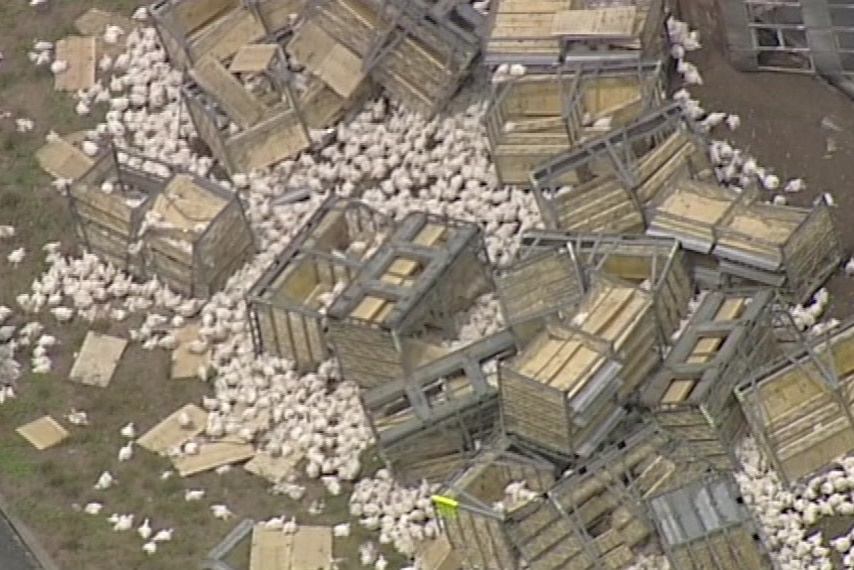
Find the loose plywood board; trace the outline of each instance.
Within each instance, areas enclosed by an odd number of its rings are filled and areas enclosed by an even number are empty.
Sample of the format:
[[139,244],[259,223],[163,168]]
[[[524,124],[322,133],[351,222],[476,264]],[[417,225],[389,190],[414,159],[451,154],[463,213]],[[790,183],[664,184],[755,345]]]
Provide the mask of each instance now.
[[251,459],[255,453],[254,448],[250,443],[219,442],[201,443],[199,453],[194,455],[184,455],[172,458],[173,465],[181,476],[185,477],[211,470],[223,465],[230,465]]
[[287,570],[289,566],[289,557],[292,544],[289,536],[284,534],[281,530],[266,528],[264,523],[259,523],[254,526],[251,540],[250,561],[250,570]]
[[277,483],[285,479],[292,473],[294,473],[298,464],[303,459],[303,454],[299,453],[295,453],[285,457],[273,457],[267,453],[261,452],[257,452],[251,460],[244,465],[244,469],[248,472],[263,478],[273,483]]
[[216,100],[222,107],[226,114],[236,122],[241,128],[245,129],[257,123],[264,115],[265,107],[263,103],[249,91],[225,68],[223,64],[210,55],[204,55],[189,72],[191,76],[207,94]]
[[44,144],[36,153],[36,158],[41,168],[56,178],[75,180],[82,176],[93,166],[93,160],[66,139],[61,138]]
[[[166,455],[169,449],[183,444],[197,436],[203,432],[207,423],[208,413],[193,404],[187,404],[163,420],[138,439],[137,443],[142,447],[152,452],[162,455]],[[192,421],[192,426],[188,428],[181,428],[178,418],[182,411],[187,413]]]
[[237,52],[229,65],[229,71],[233,73],[251,72],[255,73],[264,71],[269,67],[277,51],[278,46],[274,44],[250,44],[240,48]]
[[17,428],[16,432],[24,438],[39,451],[55,446],[67,439],[69,435],[68,431],[49,415],[43,417],[23,425]]
[[55,60],[67,62],[67,68],[63,72],[55,74],[55,89],[61,91],[75,92],[80,89],[87,89],[93,86],[96,80],[96,39],[92,37],[70,36],[55,42]]
[[332,527],[320,526],[300,526],[295,534],[288,536],[290,544],[290,564],[286,567],[290,570],[331,570],[333,553],[332,548]]
[[633,6],[626,6],[588,10],[566,10],[555,13],[552,23],[551,32],[552,36],[583,37],[626,38],[633,36],[637,9]]
[[173,350],[172,354],[171,377],[174,379],[188,379],[195,378],[200,367],[206,367],[210,362],[210,349],[201,354],[197,354],[190,352],[189,345],[199,338],[199,330],[200,328],[198,324],[189,324],[175,331],[174,335],[178,343],[177,347]]
[[127,343],[126,339],[101,334],[93,331],[89,331],[80,350],[69,375],[69,380],[90,386],[107,387],[121,358]]
[[339,95],[346,99],[351,97],[356,91],[365,77],[361,58],[341,44],[317,25],[309,21],[304,23],[288,46],[288,50],[295,58],[306,66],[310,71],[321,79]]

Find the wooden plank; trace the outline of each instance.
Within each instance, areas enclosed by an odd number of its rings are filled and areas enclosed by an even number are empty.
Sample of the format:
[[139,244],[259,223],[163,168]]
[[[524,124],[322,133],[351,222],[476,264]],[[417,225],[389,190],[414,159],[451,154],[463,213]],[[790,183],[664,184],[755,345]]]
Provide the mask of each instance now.
[[[181,445],[203,433],[207,423],[208,413],[193,404],[187,404],[177,410],[153,427],[136,441],[140,446],[152,452],[164,455],[173,447]],[[191,418],[191,426],[182,429],[178,420],[181,413],[185,413]]]
[[61,137],[60,139],[46,143],[36,153],[36,158],[41,168],[56,178],[75,180],[83,176],[94,164],[93,160],[71,143]]
[[16,432],[29,442],[34,448],[40,451],[57,445],[69,437],[68,431],[49,415],[48,415],[23,425],[17,428]]
[[127,344],[127,340],[89,331],[86,336],[69,375],[69,381],[103,388],[107,387],[120,360]]
[[551,32],[552,36],[585,37],[627,38],[633,36],[637,8],[633,5],[616,7],[587,10],[566,10],[555,13],[552,21]]
[[696,383],[694,380],[684,379],[677,379],[672,382],[663,395],[660,402],[663,404],[670,404],[682,402],[686,399],[693,389]]
[[279,529],[266,528],[264,522],[255,524],[252,534],[250,556],[250,570],[286,570],[290,567],[289,560],[293,541]]
[[241,47],[237,52],[229,65],[228,70],[232,73],[247,72],[251,72],[255,73],[267,70],[272,62],[277,52],[278,46],[274,44],[250,44]]
[[199,445],[199,453],[192,455],[183,455],[172,458],[172,464],[181,476],[185,477],[211,470],[223,465],[229,465],[249,460],[255,455],[253,444],[221,441],[206,443]]
[[242,128],[245,129],[255,124],[262,118],[265,108],[262,102],[253,95],[217,60],[207,55],[202,57],[190,71],[191,76],[207,94],[218,102],[229,117]]
[[96,41],[94,37],[69,36],[56,42],[55,47],[55,60],[67,62],[67,68],[62,72],[55,74],[55,89],[60,91],[75,92],[80,89],[89,89],[95,84],[96,78],[95,72],[96,60]]

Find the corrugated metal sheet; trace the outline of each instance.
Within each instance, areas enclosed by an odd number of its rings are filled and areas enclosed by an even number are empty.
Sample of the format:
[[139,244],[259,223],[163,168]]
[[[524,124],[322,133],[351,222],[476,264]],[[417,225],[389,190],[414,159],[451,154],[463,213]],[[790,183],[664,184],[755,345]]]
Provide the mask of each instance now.
[[650,503],[652,510],[660,525],[664,539],[673,547],[696,540],[742,521],[743,511],[736,500],[736,493],[724,479],[710,482],[699,482],[655,498]]

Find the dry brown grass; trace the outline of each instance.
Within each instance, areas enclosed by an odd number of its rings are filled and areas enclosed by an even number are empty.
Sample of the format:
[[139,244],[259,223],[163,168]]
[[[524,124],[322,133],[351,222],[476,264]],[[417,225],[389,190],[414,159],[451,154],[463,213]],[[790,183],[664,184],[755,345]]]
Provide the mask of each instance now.
[[[314,518],[305,514],[304,505],[268,494],[266,482],[237,468],[221,476],[211,473],[184,480],[176,478],[160,481],[159,474],[169,467],[167,461],[138,448],[132,461],[119,465],[115,456],[123,442],[118,433],[119,426],[133,420],[142,432],[187,401],[197,401],[208,387],[197,381],[169,381],[167,352],[147,352],[130,344],[108,389],[89,388],[72,384],[65,377],[88,328],[84,322],[61,327],[49,315],[15,316],[19,323],[40,319],[62,344],[53,350],[55,372],[40,376],[25,374],[20,383],[19,398],[0,407],[0,490],[20,518],[29,525],[63,570],[166,569],[196,568],[205,554],[233,527],[233,522],[216,521],[209,512],[209,504],[225,502],[239,517],[263,518],[286,513],[307,524],[333,524],[346,519],[346,497],[328,500],[326,513]],[[91,126],[94,121],[75,116],[71,97],[54,91],[49,70],[33,67],[25,56],[34,39],[55,40],[71,32],[72,20],[91,6],[129,13],[138,2],[123,0],[79,0],[53,3],[49,10],[36,14],[23,1],[0,1],[0,50],[5,58],[0,65],[0,109],[35,119],[36,131],[25,134],[15,132],[14,120],[0,120],[0,224],[13,224],[19,232],[13,240],[0,244],[0,303],[16,308],[15,295],[24,291],[44,267],[40,247],[45,243],[60,239],[68,252],[76,249],[65,201],[49,187],[50,178],[39,169],[33,155],[49,128],[63,134]],[[89,427],[70,427],[71,439],[54,449],[38,453],[13,431],[19,424],[49,413],[59,420],[73,407],[88,412]],[[135,533],[115,534],[104,517],[111,512],[134,512],[139,520],[149,516],[155,528],[175,527],[175,538],[151,558],[141,551],[142,541]],[[336,541],[336,556],[344,558],[341,568],[359,568],[354,555],[358,544],[373,537],[357,527],[351,539]],[[92,487],[100,472],[109,469],[119,479],[117,487],[96,493]],[[93,500],[105,502],[105,515],[93,517],[75,511],[74,506]],[[7,253],[22,245],[30,252],[24,263],[14,270],[5,263]],[[183,492],[185,488],[206,488],[208,497],[197,503],[184,503]],[[230,556],[229,562],[248,568],[248,549],[245,545]],[[92,328],[120,335],[126,330],[121,326],[99,323]]]

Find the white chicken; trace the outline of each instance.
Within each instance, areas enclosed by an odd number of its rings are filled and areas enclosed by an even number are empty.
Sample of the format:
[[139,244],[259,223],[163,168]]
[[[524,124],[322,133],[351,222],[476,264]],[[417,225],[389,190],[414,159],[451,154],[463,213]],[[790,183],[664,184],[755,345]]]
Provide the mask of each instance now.
[[211,512],[216,519],[223,520],[227,520],[233,516],[233,514],[227,506],[222,504],[215,504],[210,507]]
[[25,257],[26,253],[25,248],[21,247],[14,250],[7,255],[7,261],[14,266],[16,266],[22,262]]

